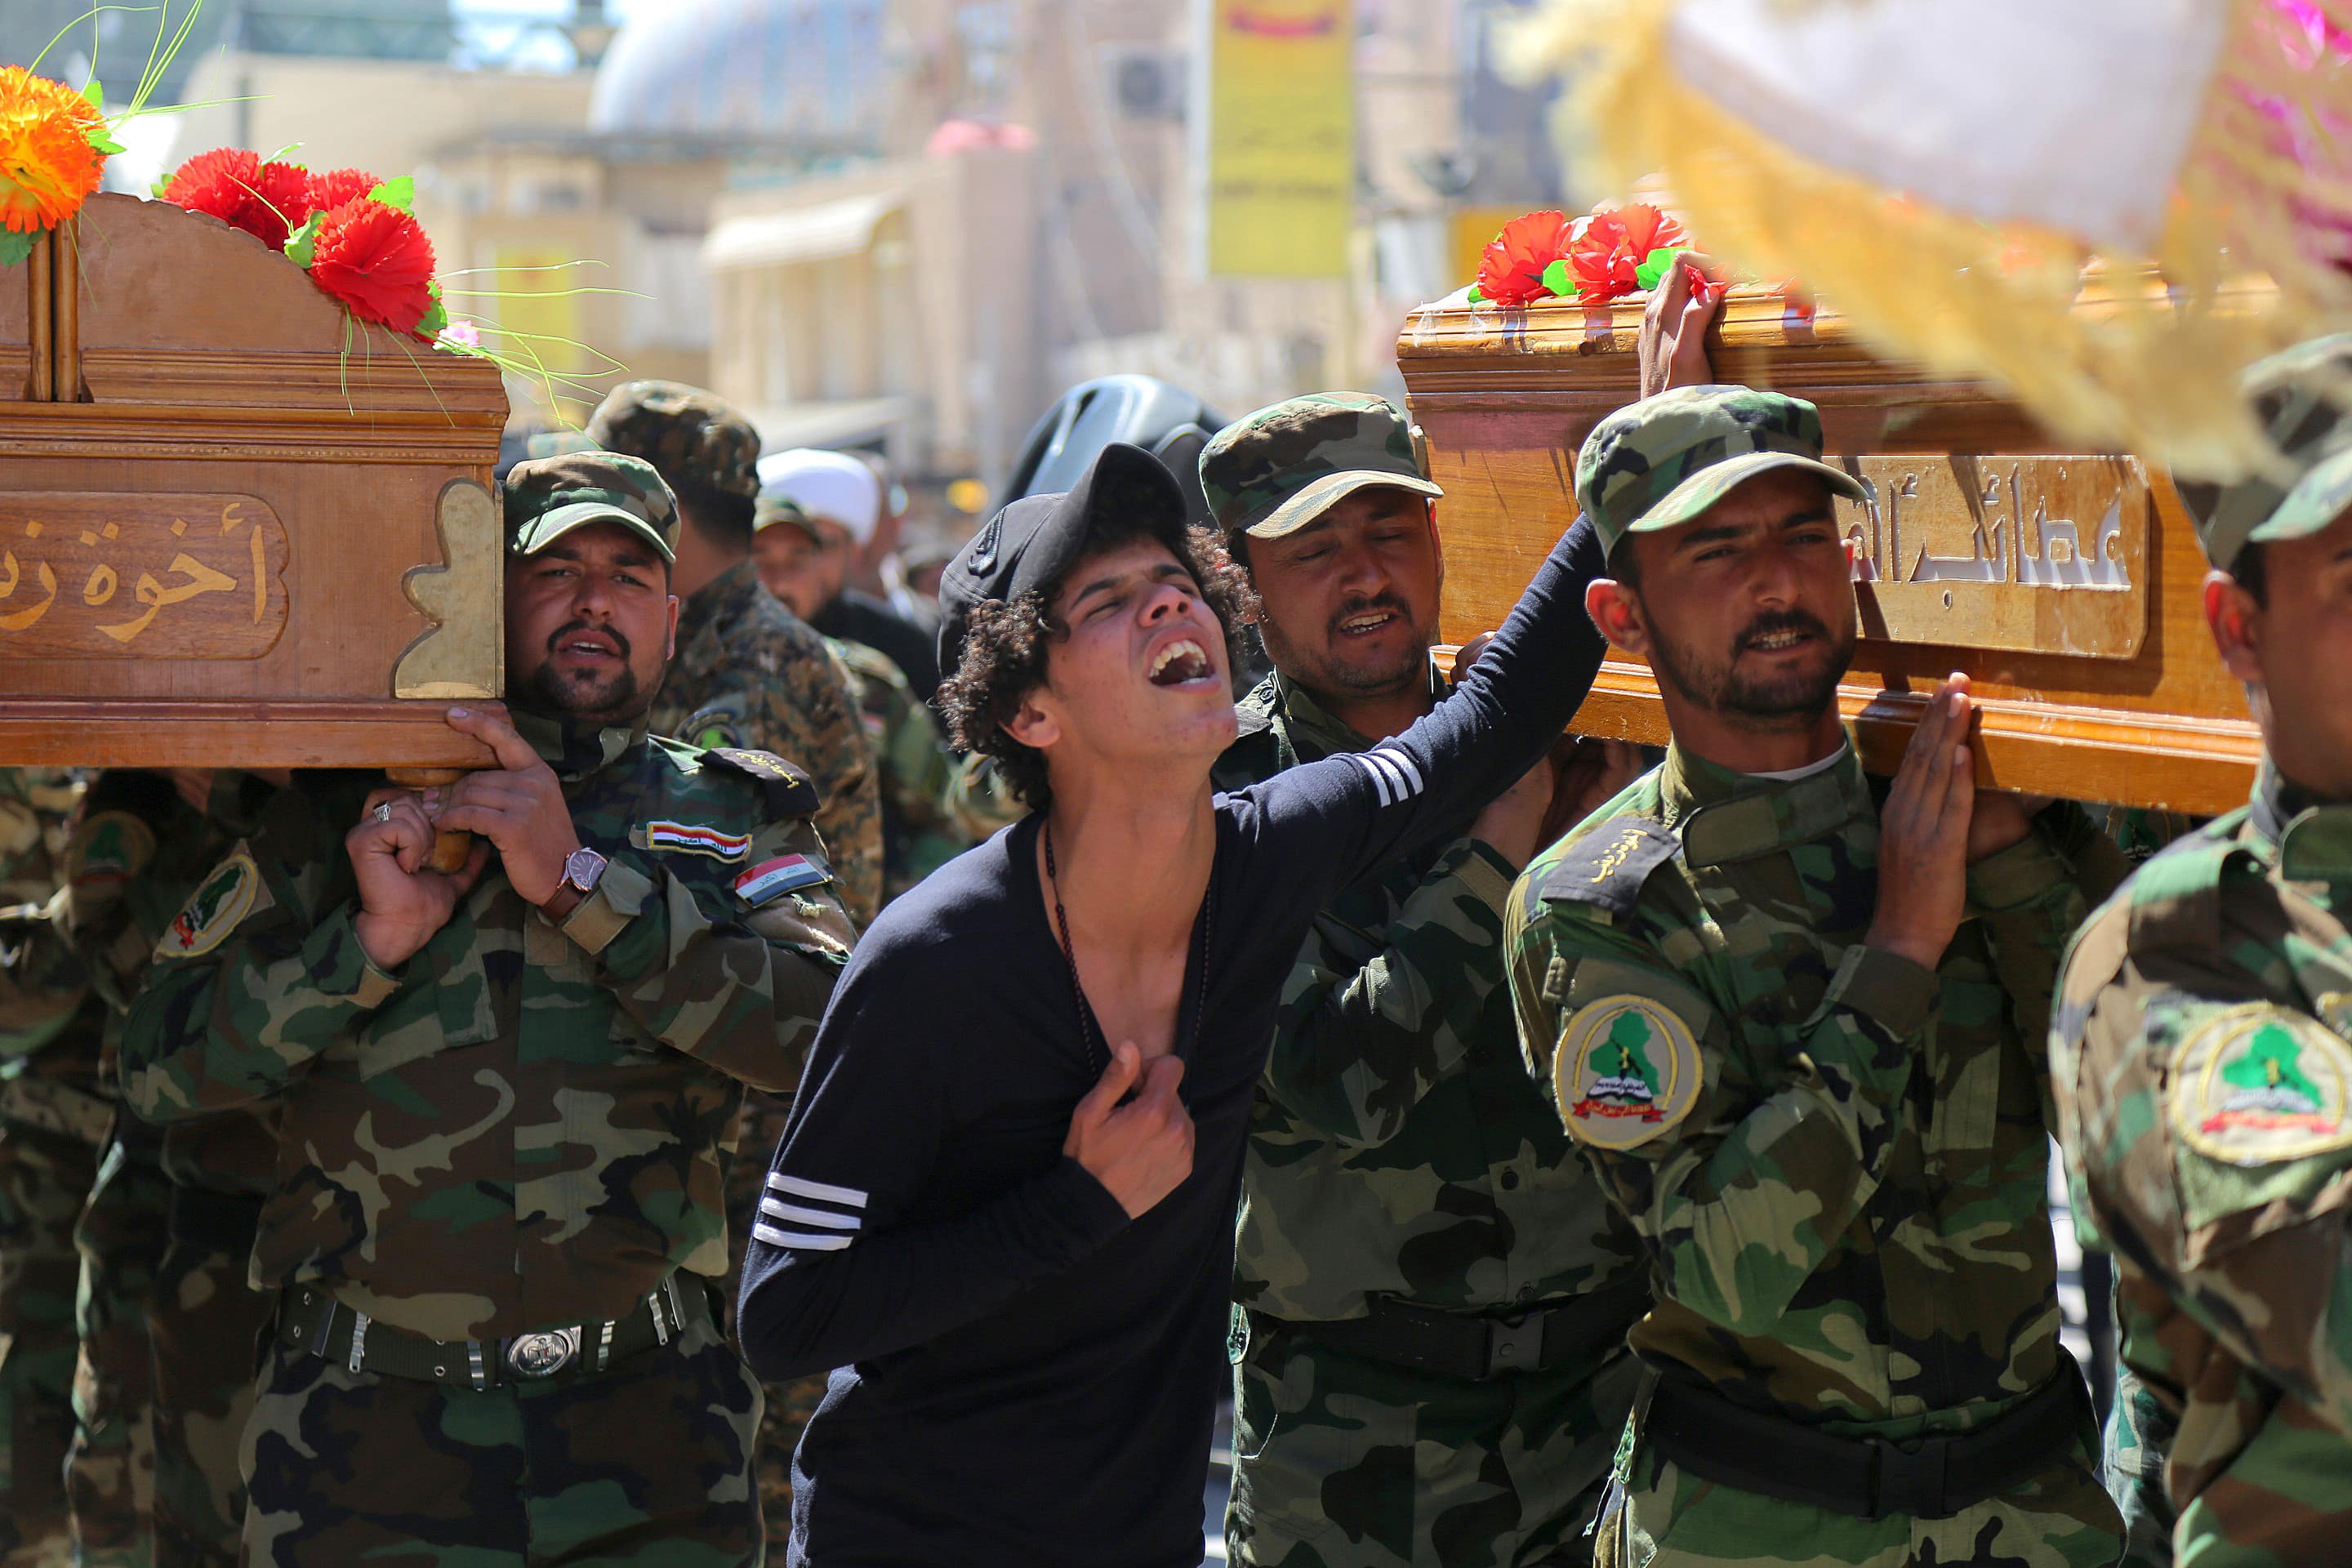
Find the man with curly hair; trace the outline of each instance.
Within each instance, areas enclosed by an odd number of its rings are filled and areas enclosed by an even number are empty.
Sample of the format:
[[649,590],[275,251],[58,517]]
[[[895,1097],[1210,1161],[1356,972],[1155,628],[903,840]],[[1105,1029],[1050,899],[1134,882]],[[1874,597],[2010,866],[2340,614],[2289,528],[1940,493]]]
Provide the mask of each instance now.
[[1313,915],[1340,886],[1460,822],[1528,771],[1583,699],[1603,650],[1580,605],[1600,561],[1585,526],[1562,538],[1492,647],[1451,697],[1396,737],[1225,795],[1213,791],[1210,770],[1235,736],[1228,635],[1250,609],[1244,580],[1213,535],[1190,533],[1175,478],[1141,448],[1110,446],[1069,494],[1016,500],[964,547],[943,581],[942,707],[958,743],[994,755],[1031,814],[891,905],[861,942],[818,1037],[755,1222],[739,1319],[745,1354],[764,1377],[835,1369],[796,1457],[791,1563],[1195,1568],[1213,1408],[1223,1374],[1236,1198],[1250,1111],[1282,987]]

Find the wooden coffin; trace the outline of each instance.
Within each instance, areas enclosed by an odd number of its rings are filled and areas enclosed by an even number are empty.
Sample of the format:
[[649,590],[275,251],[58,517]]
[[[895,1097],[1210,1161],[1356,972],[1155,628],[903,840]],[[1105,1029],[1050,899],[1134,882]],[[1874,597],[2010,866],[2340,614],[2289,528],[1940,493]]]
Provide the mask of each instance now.
[[[1942,382],[1869,355],[1831,310],[1808,315],[1777,295],[1741,289],[1727,301],[1712,358],[1718,379],[1779,389],[1820,405],[1829,455],[1870,488],[1870,504],[1837,503],[1859,557],[1856,589],[1862,640],[1840,699],[1872,771],[1893,772],[1928,693],[1952,669],[1970,675],[1980,715],[1979,778],[1995,787],[2201,813],[2225,810],[2246,800],[2261,745],[2236,682],[2221,667],[2200,613],[2204,558],[2166,473],[2132,457],[2069,451],[2013,405],[1976,385]],[[1498,625],[1575,509],[1574,457],[1595,422],[1634,396],[1640,299],[1604,308],[1425,308],[1406,323],[1398,354],[1432,477],[1447,492],[1439,508],[1447,563],[1442,628],[1451,643]],[[1663,744],[1667,724],[1647,665],[1615,649],[1573,726],[1581,732]]]
[[0,764],[331,766],[481,766],[489,754],[442,721],[447,700],[497,698],[502,690],[501,532],[490,487],[507,402],[495,367],[352,321],[287,258],[223,223],[163,203],[100,194],[25,264],[0,269]]

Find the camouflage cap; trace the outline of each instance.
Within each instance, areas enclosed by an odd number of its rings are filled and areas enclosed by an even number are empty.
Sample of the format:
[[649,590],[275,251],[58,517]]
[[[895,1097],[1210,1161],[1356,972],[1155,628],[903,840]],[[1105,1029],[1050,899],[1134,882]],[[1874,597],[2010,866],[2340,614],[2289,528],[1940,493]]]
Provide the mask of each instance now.
[[1224,427],[1202,448],[1199,470],[1210,510],[1225,534],[1272,540],[1295,531],[1353,490],[1372,486],[1391,486],[1435,499],[1444,492],[1423,476],[1414,450],[1412,426],[1404,413],[1384,398],[1361,393],[1305,395],[1260,409]]
[[761,441],[753,425],[730,404],[710,391],[674,382],[647,380],[624,384],[608,394],[589,419],[584,432],[593,446],[648,461],[672,484],[697,487],[749,500],[756,499],[760,485],[756,471]]
[[666,560],[673,561],[679,523],[674,495],[660,475],[647,463],[626,455],[591,451],[518,462],[504,483],[504,508],[511,554],[533,555],[570,531],[592,523],[612,521],[635,531],[657,547]]
[[1858,479],[1822,461],[1822,425],[1813,404],[1771,392],[1721,384],[1674,388],[1634,403],[1604,417],[1588,437],[1577,457],[1576,500],[1611,553],[1629,532],[1660,531],[1692,521],[1740,484],[1775,468],[1797,468],[1817,474],[1835,494],[1858,501],[1864,496]]
[[2222,571],[2231,570],[2248,543],[2292,540],[2322,531],[2352,504],[2352,424],[2344,415],[2352,403],[2352,333],[2319,338],[2256,363],[2242,382],[2280,462],[2229,486],[2182,479],[2178,488],[2210,563]]
[[525,440],[525,457],[531,458],[544,458],[579,451],[599,449],[597,443],[590,439],[584,431],[562,429],[551,431],[538,431],[528,436]]
[[791,495],[773,489],[764,489],[756,500],[752,524],[755,533],[773,524],[788,523],[814,537],[815,530],[810,515],[799,501]]

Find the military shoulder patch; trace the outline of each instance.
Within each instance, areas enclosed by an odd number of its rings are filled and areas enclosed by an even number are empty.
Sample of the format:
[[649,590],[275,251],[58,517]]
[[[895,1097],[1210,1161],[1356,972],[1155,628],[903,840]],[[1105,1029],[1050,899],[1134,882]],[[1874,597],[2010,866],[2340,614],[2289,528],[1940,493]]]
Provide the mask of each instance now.
[[1630,1149],[1661,1135],[1684,1121],[1696,1101],[1703,1072],[1697,1044],[1690,1028],[1674,1011],[1650,998],[1626,994],[1599,998],[1573,1013],[1563,1028],[1553,1062],[1556,1100],[1567,1130],[1580,1141],[1607,1150]]
[[740,714],[732,704],[719,703],[707,706],[688,716],[679,727],[678,738],[690,745],[707,750],[737,746],[740,739]]
[[1591,903],[1622,917],[1633,911],[1643,886],[1652,873],[1674,857],[1681,845],[1677,837],[1666,825],[1648,817],[1628,815],[1599,824],[1570,846],[1548,871],[1538,890],[1544,901]]
[[712,826],[667,821],[646,822],[642,830],[645,846],[647,849],[703,855],[725,862],[739,861],[746,856],[751,844],[751,836],[730,834]]
[[820,859],[796,853],[770,859],[738,875],[733,885],[738,896],[751,908],[760,908],[786,893],[829,881],[832,874]]
[[2188,1146],[2210,1158],[2237,1165],[2258,1165],[2293,1161],[2352,1146],[2352,1044],[2302,1013],[2259,1002],[2225,1009],[2191,1034],[2176,1059],[2167,1097],[2173,1126]]
[[761,784],[772,816],[804,816],[814,814],[823,804],[823,796],[808,775],[787,761],[766,752],[725,746],[703,752],[703,764],[752,778]]
[[274,907],[274,902],[248,850],[241,844],[199,884],[191,900],[159,939],[154,951],[155,960],[165,961],[202,956],[220,946],[248,916]]
[[145,868],[158,847],[155,833],[144,820],[127,811],[103,811],[86,819],[76,832],[68,854],[68,876],[79,887],[119,887]]

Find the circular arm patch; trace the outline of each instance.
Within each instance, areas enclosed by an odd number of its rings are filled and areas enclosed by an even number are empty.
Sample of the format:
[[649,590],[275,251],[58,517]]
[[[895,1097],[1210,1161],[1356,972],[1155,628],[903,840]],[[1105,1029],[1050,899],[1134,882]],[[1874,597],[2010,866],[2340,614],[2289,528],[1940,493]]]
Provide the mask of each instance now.
[[2188,1146],[2215,1160],[2245,1166],[2281,1163],[2352,1146],[2352,1045],[2305,1014],[2259,1002],[2225,1009],[2189,1036],[2176,1062],[2168,1103],[2174,1127]]
[[264,893],[261,876],[247,850],[241,846],[210,873],[155,945],[154,957],[159,961],[191,958],[211,952],[229,937]]
[[1627,994],[1601,998],[1578,1010],[1564,1026],[1553,1061],[1556,1098],[1567,1130],[1581,1142],[1608,1150],[1629,1149],[1663,1134],[1685,1120],[1695,1104],[1703,1078],[1698,1047],[1687,1025],[1668,1007],[1646,997]]

